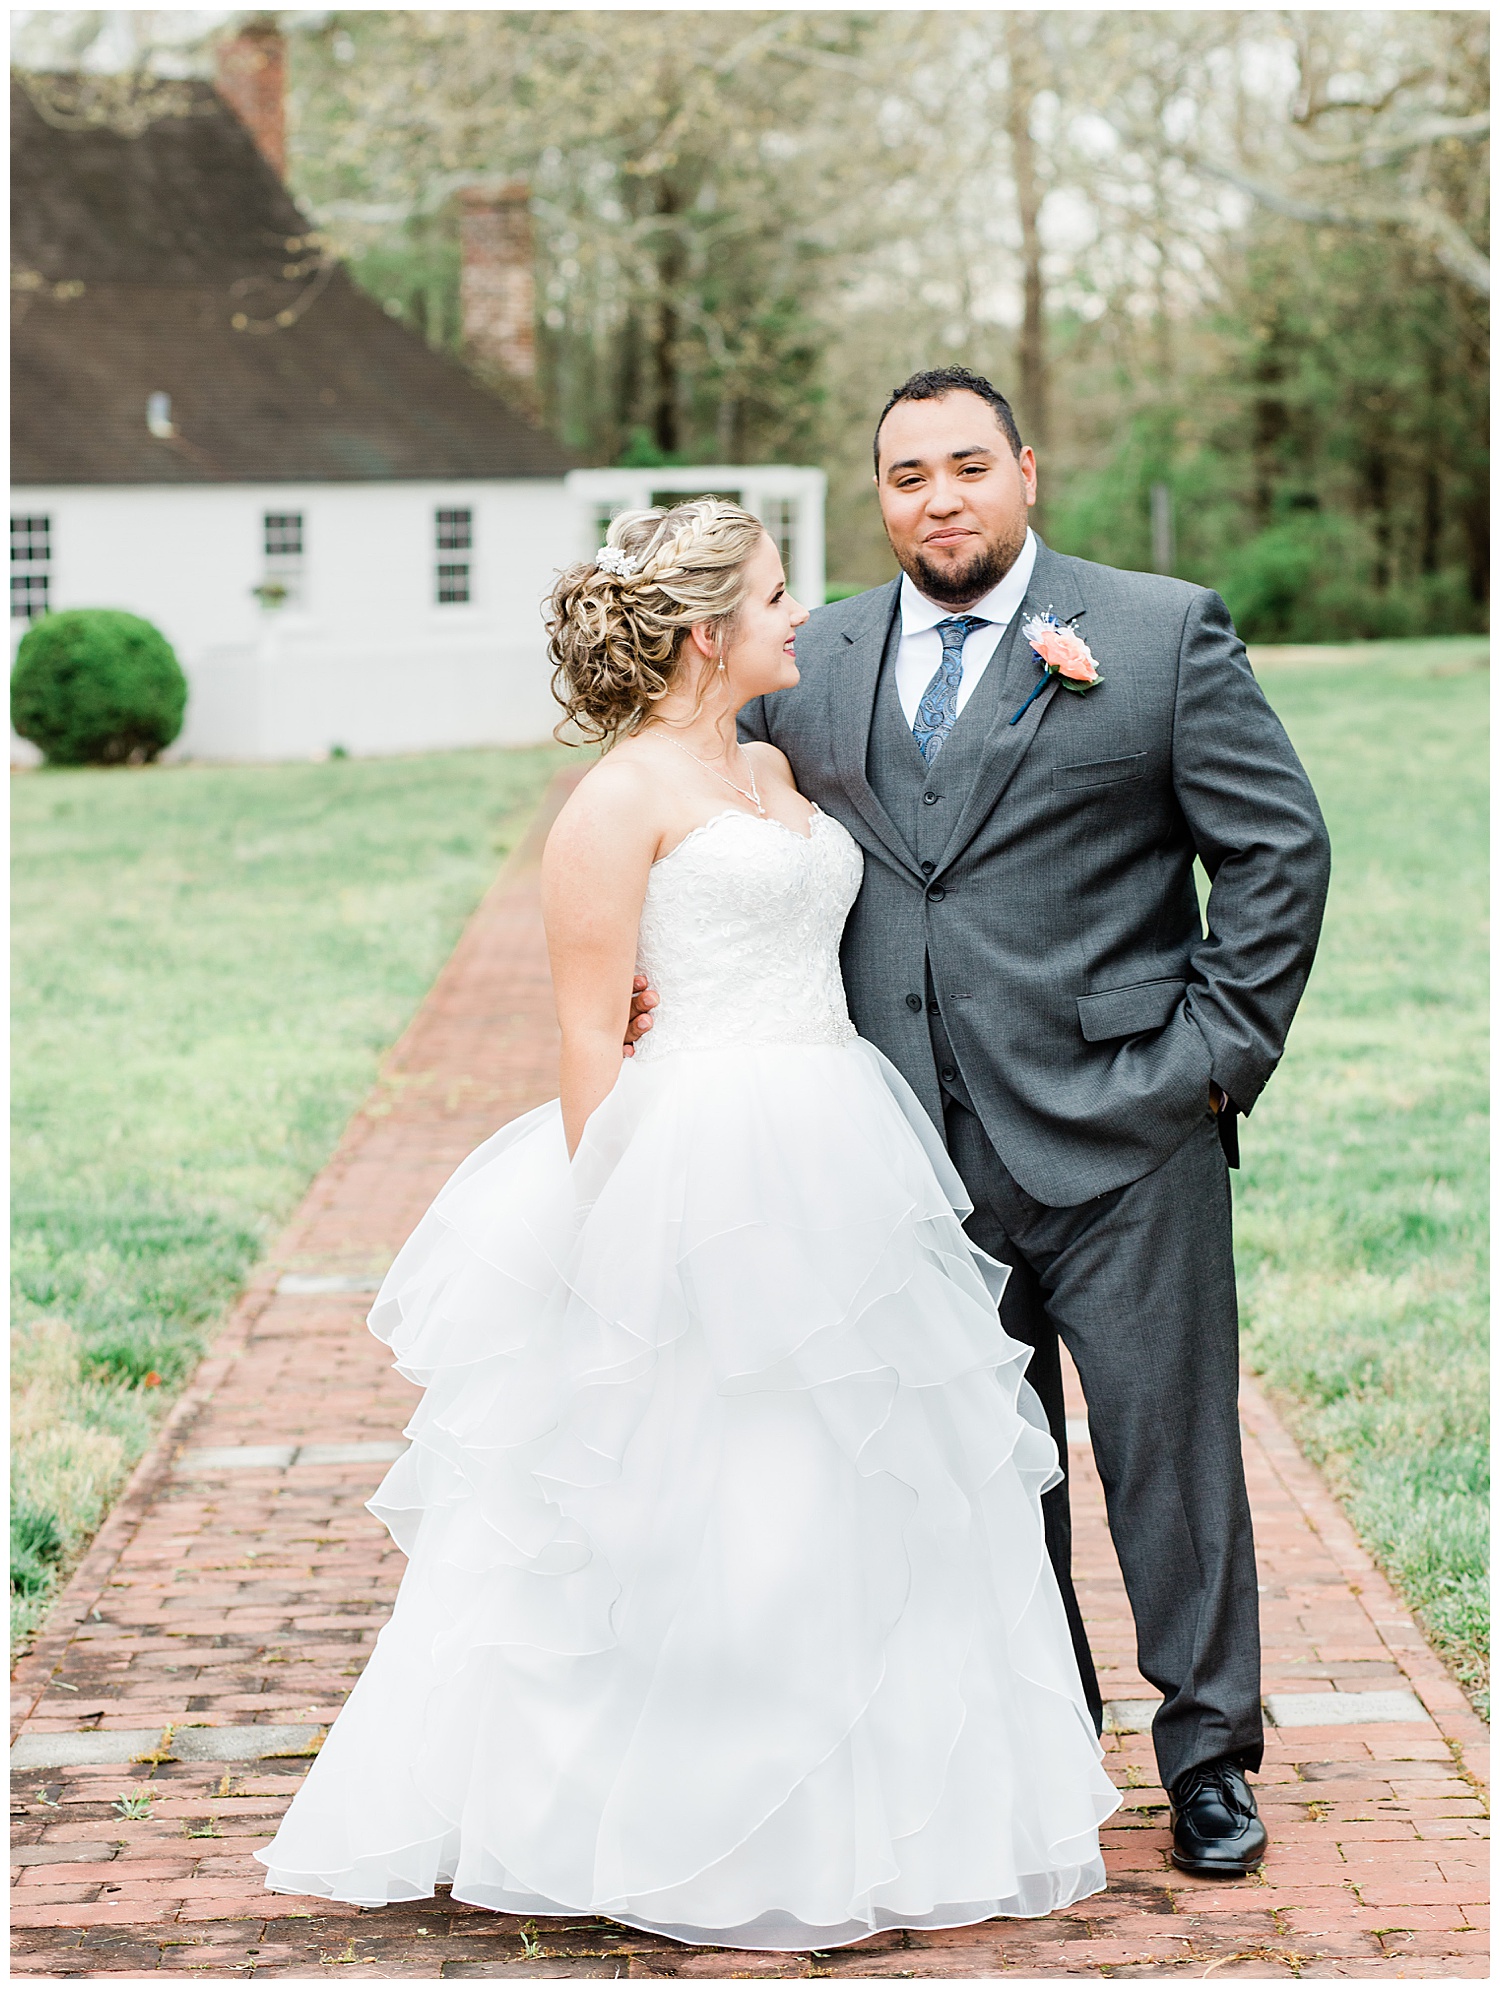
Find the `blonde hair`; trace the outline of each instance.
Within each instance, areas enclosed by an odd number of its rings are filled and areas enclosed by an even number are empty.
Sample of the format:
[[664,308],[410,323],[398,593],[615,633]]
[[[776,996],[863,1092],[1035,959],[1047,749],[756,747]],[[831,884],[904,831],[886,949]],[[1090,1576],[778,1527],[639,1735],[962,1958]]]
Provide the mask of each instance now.
[[705,496],[670,508],[624,512],[611,521],[605,545],[626,557],[612,564],[631,568],[623,573],[589,560],[562,573],[551,594],[547,622],[553,693],[566,715],[555,731],[560,738],[571,723],[588,739],[607,744],[636,731],[675,683],[689,627],[702,621],[715,625],[722,641],[743,603],[747,589],[745,567],[765,533],[761,522],[737,504]]

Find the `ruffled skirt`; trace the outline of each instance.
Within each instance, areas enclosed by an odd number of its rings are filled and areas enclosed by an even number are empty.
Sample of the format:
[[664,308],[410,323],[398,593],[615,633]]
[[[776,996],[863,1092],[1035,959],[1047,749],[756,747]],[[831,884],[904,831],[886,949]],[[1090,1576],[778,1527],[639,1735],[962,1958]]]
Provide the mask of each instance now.
[[1117,1804],[1083,1698],[1039,1513],[1057,1455],[994,1301],[1003,1273],[966,1242],[962,1187],[919,1103],[884,1057],[857,1043],[691,1052],[626,1065],[570,1164],[555,1102],[505,1127],[459,1167],[396,1260],[370,1318],[404,1375],[426,1388],[403,1455],[370,1504],[410,1559],[391,1620],[263,1860],[270,1888],[370,1905],[424,1898],[446,1882],[456,1899],[512,1914],[603,1916],[681,1940],[770,1949],[825,1948],[892,1927],[939,1927],[1049,1912],[1104,1886],[1097,1827]]

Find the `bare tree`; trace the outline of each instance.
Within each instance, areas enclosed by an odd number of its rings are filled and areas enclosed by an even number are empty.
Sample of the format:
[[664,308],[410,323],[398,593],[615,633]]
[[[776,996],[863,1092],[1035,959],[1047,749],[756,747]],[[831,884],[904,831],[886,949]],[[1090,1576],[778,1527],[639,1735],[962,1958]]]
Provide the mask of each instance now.
[[[1484,155],[1489,133],[1486,19],[1478,12],[1435,10],[1391,15],[1300,13],[1284,17],[1280,34],[1294,54],[1295,69],[1279,113],[1244,122],[1238,154],[1227,154],[1202,125],[1173,149],[1197,171],[1235,188],[1269,211],[1293,220],[1340,229],[1398,229],[1477,295],[1488,296],[1487,213],[1474,192],[1487,175]],[[1264,36],[1264,24],[1252,15],[1239,21],[1240,53],[1247,56]]]

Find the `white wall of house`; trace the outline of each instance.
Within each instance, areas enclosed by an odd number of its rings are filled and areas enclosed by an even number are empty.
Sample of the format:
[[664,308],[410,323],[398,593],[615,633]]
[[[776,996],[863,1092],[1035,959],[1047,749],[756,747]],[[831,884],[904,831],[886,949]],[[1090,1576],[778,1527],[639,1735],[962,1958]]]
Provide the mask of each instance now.
[[[166,757],[211,760],[284,760],[325,753],[337,745],[359,756],[545,740],[556,723],[541,608],[559,568],[597,548],[611,514],[709,488],[730,493],[766,522],[782,548],[793,592],[810,606],[824,599],[824,475],[803,466],[706,466],[688,469],[584,470],[562,480],[25,487],[12,491],[12,517],[46,520],[45,554],[25,569],[45,579],[50,608],[114,607],[144,616],[171,641],[189,681],[184,732]],[[454,514],[469,513],[469,545],[439,545],[439,517]],[[468,601],[440,601],[439,567],[462,568]],[[36,749],[12,737],[12,761],[35,761]],[[286,588],[286,600],[270,607],[256,589]],[[28,624],[12,619],[13,644]]]
[[[182,663],[191,688],[186,723],[172,757],[266,760],[306,757],[340,746],[358,756],[547,738],[559,715],[550,694],[541,606],[557,571],[581,552],[578,503],[559,480],[28,488],[13,491],[12,513],[49,519],[48,598],[50,608],[116,607],[144,616],[164,632]],[[266,551],[268,518],[301,518],[301,556]],[[439,548],[437,513],[471,513],[470,547]],[[438,566],[467,567],[468,602],[439,602]],[[254,591],[269,582],[289,589],[284,605],[265,607]],[[22,741],[14,757],[33,757]]]

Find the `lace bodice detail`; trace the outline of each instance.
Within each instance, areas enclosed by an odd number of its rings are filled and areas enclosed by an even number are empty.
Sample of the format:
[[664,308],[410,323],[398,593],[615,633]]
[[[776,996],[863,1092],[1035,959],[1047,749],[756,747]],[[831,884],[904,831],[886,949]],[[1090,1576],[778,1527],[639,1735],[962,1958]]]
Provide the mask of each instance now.
[[839,949],[844,923],[861,882],[863,858],[856,843],[836,820],[815,811],[809,837],[738,810],[727,810],[696,829],[652,868],[640,922],[636,961],[661,999],[635,1057],[653,1059],[681,1049],[719,1048],[745,1044],[841,1044],[854,1039],[840,972]]

